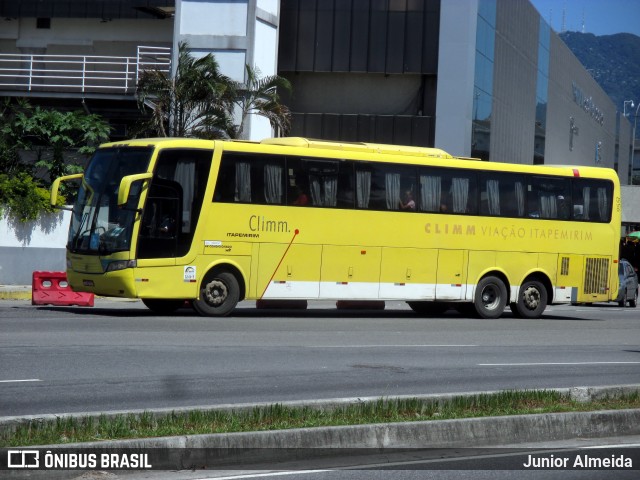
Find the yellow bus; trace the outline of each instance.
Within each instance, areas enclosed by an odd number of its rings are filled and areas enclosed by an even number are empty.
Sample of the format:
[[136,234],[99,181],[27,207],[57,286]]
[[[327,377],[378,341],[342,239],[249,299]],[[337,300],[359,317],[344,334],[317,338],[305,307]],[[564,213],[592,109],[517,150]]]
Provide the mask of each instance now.
[[439,149],[360,143],[346,143],[294,138],[277,138],[254,142],[167,138],[133,140],[102,145],[93,156],[84,174],[58,178],[52,186],[52,201],[55,205],[60,182],[82,179],[73,211],[67,246],[67,276],[72,289],[107,296],[139,298],[153,311],[166,314],[190,302],[200,315],[225,316],[243,299],[401,300],[421,314],[438,313],[453,305],[487,319],[500,317],[508,304],[518,317],[539,318],[548,304],[606,302],[616,298],[621,212],[620,185],[614,170],[582,166],[559,167],[496,163],[456,158]]

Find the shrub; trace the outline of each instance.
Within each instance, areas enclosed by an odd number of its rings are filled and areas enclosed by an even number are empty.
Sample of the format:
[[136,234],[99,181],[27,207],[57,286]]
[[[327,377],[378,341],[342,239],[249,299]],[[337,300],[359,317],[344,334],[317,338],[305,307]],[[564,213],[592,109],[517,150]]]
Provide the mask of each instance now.
[[[41,213],[52,213],[56,209],[50,205],[50,196],[48,191],[42,187],[29,175],[25,173],[20,173],[15,176],[11,177],[5,174],[0,174],[0,207],[8,216],[23,222],[36,220]],[[64,205],[64,198],[59,196],[58,201],[59,206]]]

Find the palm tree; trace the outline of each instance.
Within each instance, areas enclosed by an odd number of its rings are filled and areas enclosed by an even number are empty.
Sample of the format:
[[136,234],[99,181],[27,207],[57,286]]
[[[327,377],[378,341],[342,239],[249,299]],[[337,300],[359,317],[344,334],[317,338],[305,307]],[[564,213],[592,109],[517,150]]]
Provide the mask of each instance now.
[[232,138],[236,135],[231,115],[235,94],[235,82],[221,73],[214,57],[210,54],[200,58],[195,58],[190,55],[187,43],[180,42],[176,72],[173,78],[160,70],[147,70],[140,76],[137,88],[138,103],[141,110],[147,112],[149,107],[152,111],[148,120],[143,126],[146,134],[151,132],[164,137],[188,136],[202,138]]
[[259,70],[246,65],[246,83],[237,85],[235,102],[241,110],[241,120],[237,130],[237,138],[242,138],[246,118],[250,113],[265,117],[269,120],[271,126],[277,134],[285,135],[289,132],[291,125],[291,115],[289,109],[280,102],[279,89],[291,92],[291,84],[286,78],[275,75],[259,78]]
[[[179,47],[178,63],[173,79],[164,72],[157,70],[149,70],[142,73],[137,86],[138,103],[141,110],[145,112],[151,111],[148,121],[144,123],[142,134],[148,135],[150,133],[166,137],[185,136],[213,139],[220,138],[241,138],[246,118],[250,114],[256,114],[268,118],[272,127],[281,134],[286,134],[290,128],[290,113],[287,107],[280,103],[278,88],[290,90],[290,83],[285,79],[278,76],[259,78],[255,70],[246,65],[247,82],[243,84],[234,81],[221,73],[217,62],[212,54],[199,58],[194,58],[189,52],[189,48],[187,42],[180,42]],[[240,119],[239,126],[234,123],[234,112],[237,112]]]

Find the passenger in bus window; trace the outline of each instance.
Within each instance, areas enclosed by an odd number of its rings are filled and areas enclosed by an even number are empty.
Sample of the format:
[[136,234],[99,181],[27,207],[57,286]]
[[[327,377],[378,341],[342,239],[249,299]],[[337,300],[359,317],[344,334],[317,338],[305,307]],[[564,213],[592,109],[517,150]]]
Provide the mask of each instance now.
[[400,200],[400,206],[401,210],[414,211],[415,211],[416,207],[415,200],[414,200],[412,192],[409,190],[404,193],[404,198]]
[[558,218],[561,219],[569,219],[570,212],[569,210],[569,206],[565,199],[566,198],[562,195],[558,195],[557,198],[557,210]]
[[308,197],[301,187],[297,186],[299,187],[296,187],[296,199],[292,202],[292,206],[293,205],[303,206],[308,204]]

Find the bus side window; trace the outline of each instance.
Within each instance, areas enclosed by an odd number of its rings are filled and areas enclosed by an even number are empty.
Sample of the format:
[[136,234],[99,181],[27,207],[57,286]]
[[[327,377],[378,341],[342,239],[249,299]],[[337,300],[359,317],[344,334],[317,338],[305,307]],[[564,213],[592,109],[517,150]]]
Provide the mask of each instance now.
[[223,155],[218,174],[213,200],[216,202],[233,202],[234,200],[235,174],[233,162],[228,155]]
[[611,182],[596,180],[578,179],[574,179],[573,186],[573,219],[578,220],[601,222],[609,222],[611,217],[612,195]]
[[570,180],[567,178],[538,176],[530,178],[528,189],[528,196],[529,216],[536,218],[557,219],[566,220],[570,219],[571,211],[571,197]]
[[436,212],[441,211],[447,206],[442,203],[442,173],[435,169],[420,169],[418,174],[419,192],[419,211],[426,212]]

